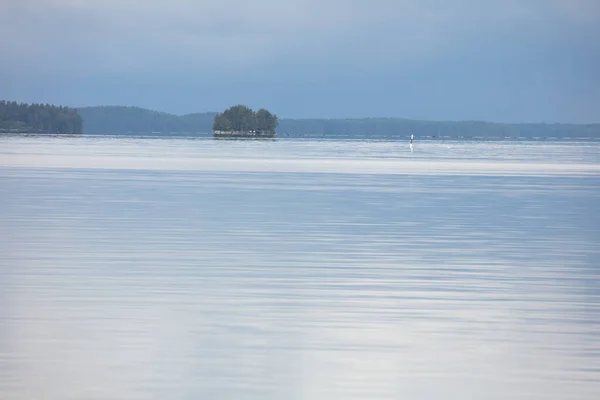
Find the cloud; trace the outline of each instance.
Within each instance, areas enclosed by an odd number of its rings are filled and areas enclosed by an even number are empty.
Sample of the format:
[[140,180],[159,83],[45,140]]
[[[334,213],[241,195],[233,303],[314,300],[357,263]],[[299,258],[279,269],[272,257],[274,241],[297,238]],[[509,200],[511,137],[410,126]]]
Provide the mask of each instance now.
[[[345,1],[294,0],[286,2],[267,0],[249,2],[237,0],[223,1],[158,0],[154,1],[132,0],[106,0],[101,2],[80,0],[9,0],[3,23],[5,29],[12,30],[12,48],[24,61],[47,60],[57,52],[66,57],[58,57],[50,63],[69,67],[76,58],[76,66],[87,59],[93,68],[145,69],[168,60],[188,62],[206,67],[229,68],[268,63],[283,57],[299,58],[332,56],[339,52],[343,56],[390,58],[397,56],[405,60],[439,51],[440,47],[452,46],[452,40],[462,40],[478,31],[502,30],[507,22],[539,23],[545,12],[554,15],[567,9],[566,16],[576,19],[593,15],[563,1],[546,2],[536,8],[525,5],[540,3],[519,1],[491,2],[460,1],[450,3],[438,1],[401,1],[378,0],[353,2],[351,6]],[[583,1],[590,7],[595,3]]]
[[[142,0],[5,0],[0,5],[0,35],[11,40],[0,41],[0,51],[5,55],[1,68],[0,88],[6,93],[26,93],[24,87],[46,86],[49,93],[66,92],[66,81],[73,92],[63,96],[79,103],[94,103],[102,99],[79,94],[82,89],[90,93],[139,91],[150,83],[163,87],[165,95],[190,93],[220,87],[233,93],[242,85],[246,88],[243,96],[284,96],[282,87],[311,93],[327,87],[330,104],[338,92],[348,96],[368,92],[379,95],[386,87],[401,91],[437,83],[434,92],[471,91],[476,98],[509,87],[508,92],[522,90],[531,83],[531,99],[535,99],[536,80],[556,81],[556,88],[542,88],[541,93],[572,98],[572,103],[585,108],[600,101],[593,91],[600,88],[597,71],[600,67],[600,3],[594,0],[519,0],[493,1],[459,0],[450,2],[438,0],[359,0],[352,2],[337,0],[242,1]],[[110,89],[105,82],[114,82]]]

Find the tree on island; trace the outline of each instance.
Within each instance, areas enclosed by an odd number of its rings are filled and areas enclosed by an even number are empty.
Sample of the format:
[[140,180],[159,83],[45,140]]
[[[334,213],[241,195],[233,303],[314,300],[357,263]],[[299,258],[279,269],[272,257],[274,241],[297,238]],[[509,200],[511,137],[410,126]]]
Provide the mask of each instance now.
[[274,133],[276,128],[278,125],[278,117],[265,109],[261,108],[256,112],[255,116],[257,123],[257,130],[261,131],[265,131],[269,132]]
[[256,112],[244,105],[237,105],[227,109],[222,113],[217,113],[214,120],[213,127],[213,131],[218,131],[251,132],[255,131],[274,134],[278,123],[278,117],[265,109],[261,109]]

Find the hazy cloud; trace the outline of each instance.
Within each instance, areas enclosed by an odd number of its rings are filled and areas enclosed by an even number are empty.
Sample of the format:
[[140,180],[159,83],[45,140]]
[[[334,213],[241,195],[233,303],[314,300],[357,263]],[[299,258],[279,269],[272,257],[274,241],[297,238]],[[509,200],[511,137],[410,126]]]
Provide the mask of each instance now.
[[[600,106],[600,85],[597,71],[600,67],[600,2],[589,0],[423,1],[393,0],[293,0],[284,2],[273,0],[242,1],[142,0],[6,0],[0,4],[0,50],[5,56],[1,68],[0,88],[8,97],[32,101],[41,96],[48,101],[76,104],[127,103],[146,98],[141,105],[174,111],[213,110],[240,98],[275,103],[284,115],[324,115],[389,114],[429,118],[551,119],[558,112],[557,120],[595,118],[584,109]],[[487,111],[477,106],[493,95],[499,98],[489,103]],[[212,101],[191,99],[209,91]],[[567,97],[571,105],[562,111],[557,104]],[[529,111],[523,108],[524,103],[539,102]],[[375,96],[367,102],[362,96]]]

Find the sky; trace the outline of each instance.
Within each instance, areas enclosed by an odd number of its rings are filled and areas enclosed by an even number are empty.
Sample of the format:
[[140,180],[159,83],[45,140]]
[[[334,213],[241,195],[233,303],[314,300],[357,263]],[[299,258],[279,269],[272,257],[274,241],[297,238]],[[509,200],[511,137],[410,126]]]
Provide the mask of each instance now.
[[228,0],[1,0],[0,13],[0,99],[76,106],[111,105],[137,106],[179,114],[222,110],[237,103],[256,108],[265,107],[284,118],[321,118],[398,117],[432,120],[481,120],[501,122],[545,122],[600,123],[600,0],[587,0]]

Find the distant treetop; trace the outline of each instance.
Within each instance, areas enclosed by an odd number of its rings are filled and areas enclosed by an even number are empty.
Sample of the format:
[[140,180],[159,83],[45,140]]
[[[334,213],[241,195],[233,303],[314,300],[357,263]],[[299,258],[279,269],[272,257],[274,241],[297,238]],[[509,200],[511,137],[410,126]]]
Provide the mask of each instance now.
[[229,108],[221,113],[217,113],[214,120],[213,127],[213,131],[225,131],[248,132],[254,131],[274,133],[278,123],[278,117],[267,110],[261,108],[256,112],[244,105],[237,105]]

